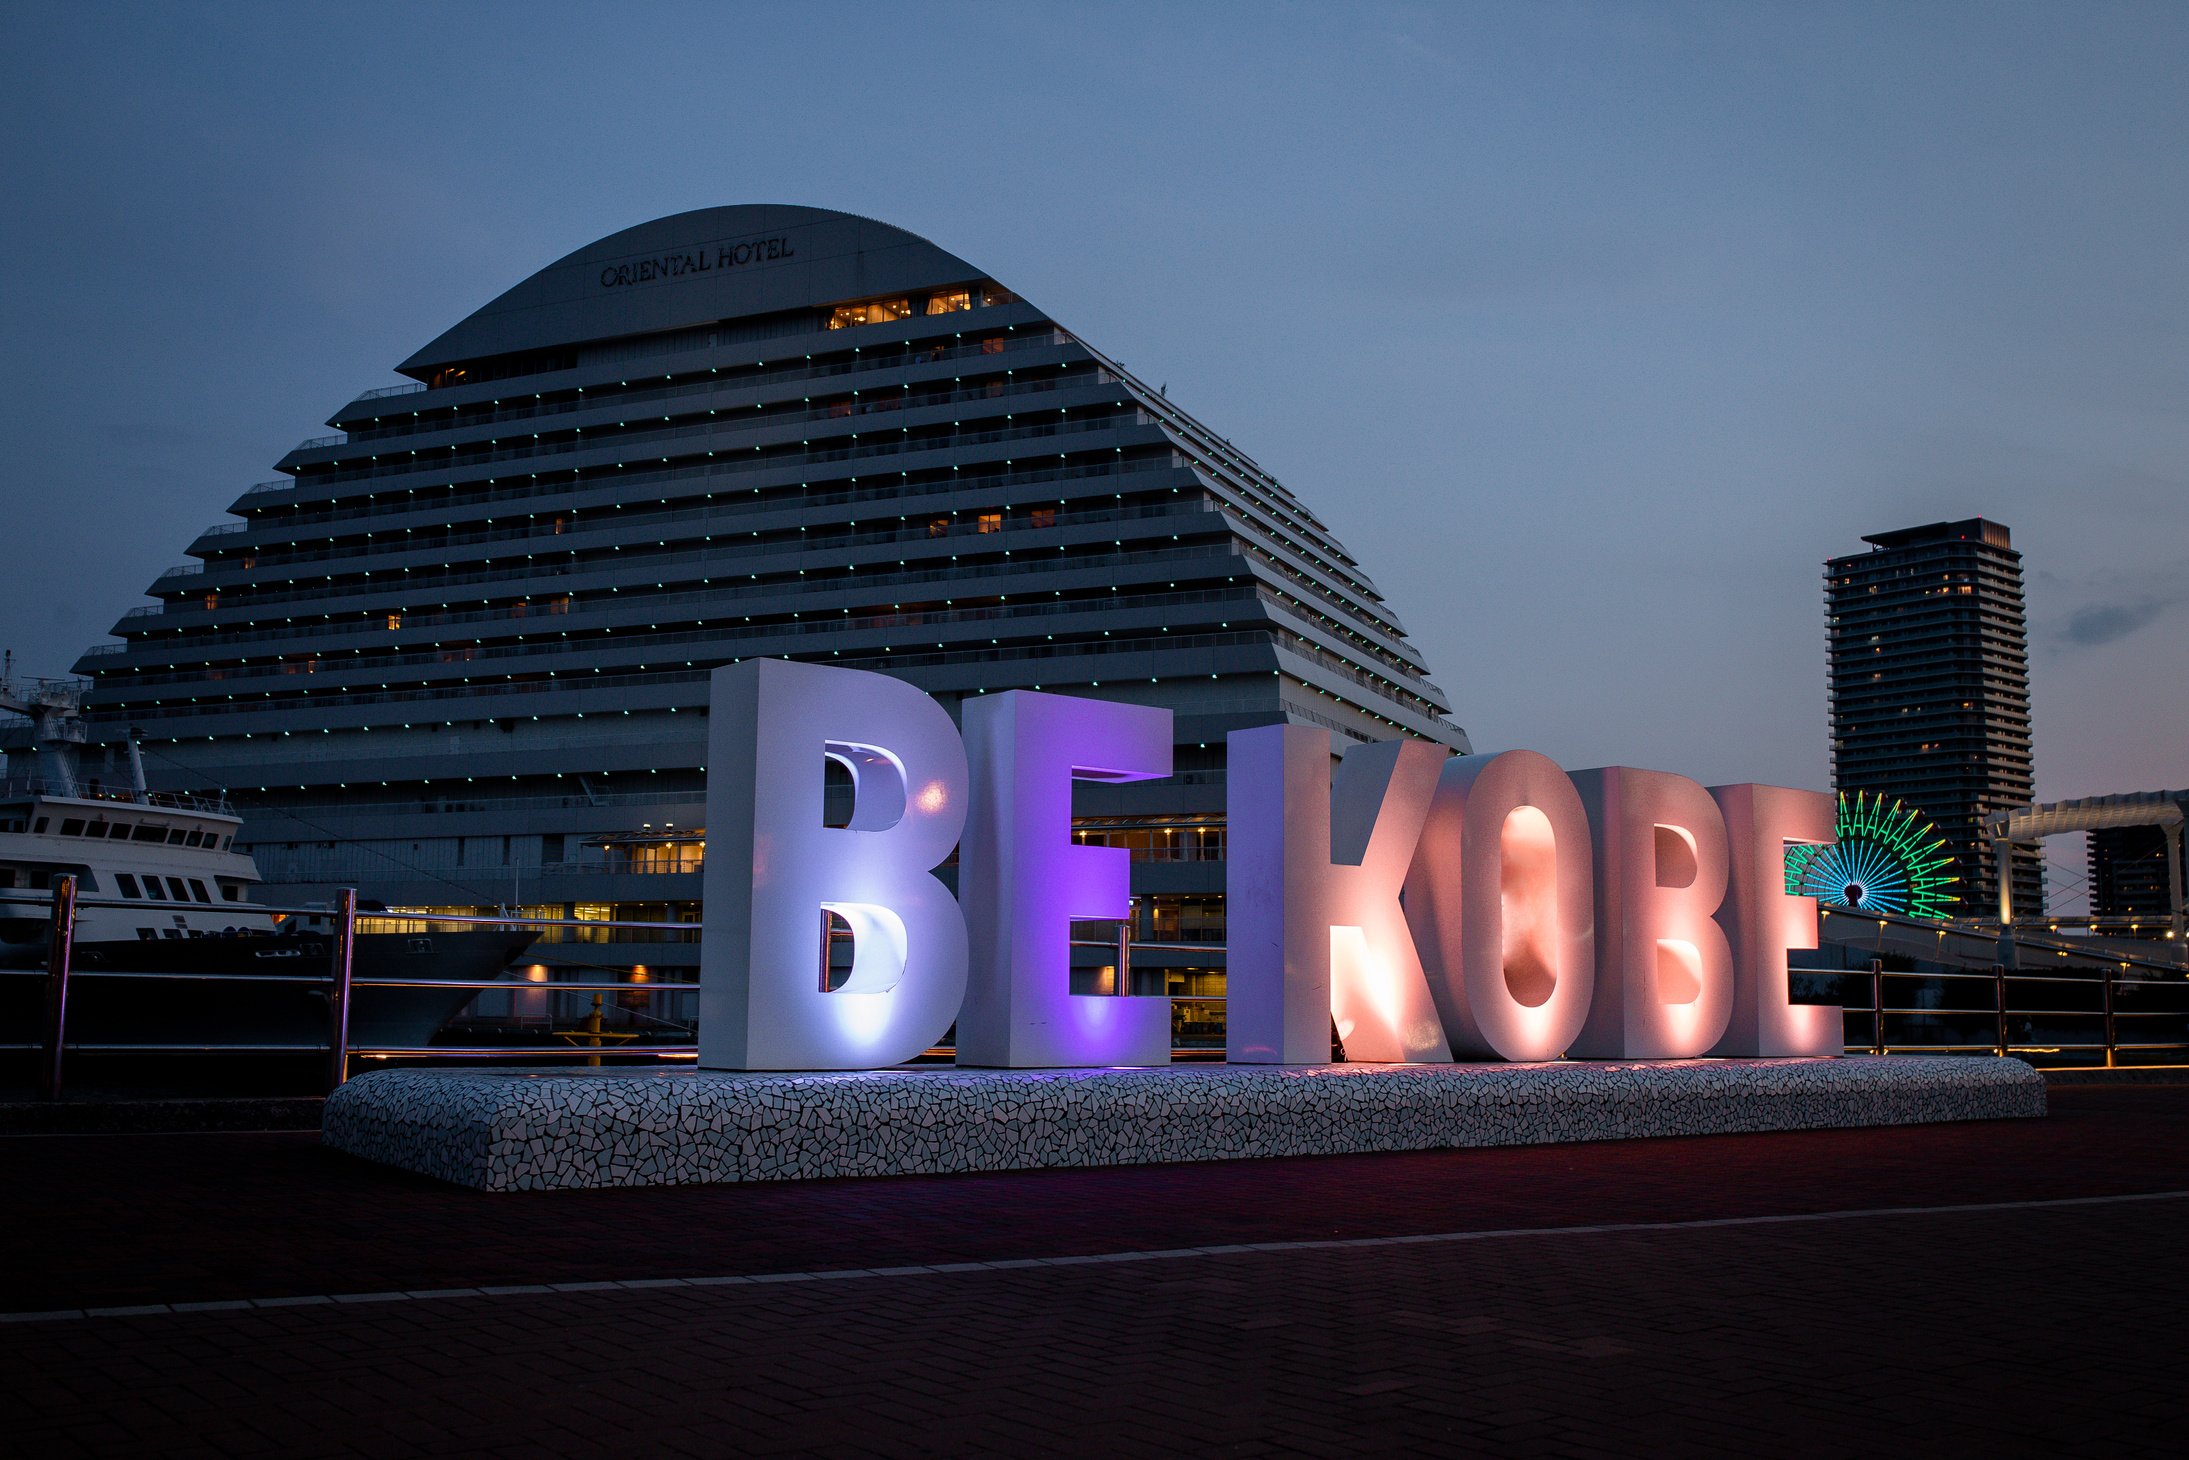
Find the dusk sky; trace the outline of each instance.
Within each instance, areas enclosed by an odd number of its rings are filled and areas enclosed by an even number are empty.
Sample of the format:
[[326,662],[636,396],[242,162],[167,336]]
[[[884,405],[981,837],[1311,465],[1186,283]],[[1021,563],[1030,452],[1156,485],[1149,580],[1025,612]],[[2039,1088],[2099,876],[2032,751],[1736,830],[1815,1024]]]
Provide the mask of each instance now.
[[27,672],[58,676],[286,450],[417,346],[536,269],[604,234],[667,213],[734,202],[794,202],[876,216],[974,261],[1229,437],[1314,506],[1396,605],[1479,749],[1532,746],[1573,767],[1615,762],[1821,788],[1828,783],[1821,561],[1881,529],[1980,514],[2009,524],[2027,571],[2040,798],[2189,785],[2189,6],[1488,4],[1484,5],[48,6],[9,4],[0,103],[10,138],[1,236],[8,572],[0,580],[0,639]]

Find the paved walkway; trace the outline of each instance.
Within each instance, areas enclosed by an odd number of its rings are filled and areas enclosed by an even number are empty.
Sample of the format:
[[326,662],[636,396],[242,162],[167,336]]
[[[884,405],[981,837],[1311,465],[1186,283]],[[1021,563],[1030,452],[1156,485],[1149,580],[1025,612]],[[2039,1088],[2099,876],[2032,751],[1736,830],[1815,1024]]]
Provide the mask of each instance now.
[[1489,1450],[1570,1454],[2179,1449],[2177,1330],[2189,1276],[2177,1253],[2189,1194],[2189,1087],[2056,1090],[2051,1120],[1120,1170],[655,1191],[488,1196],[435,1185],[322,1152],[309,1136],[48,1137],[1,1140],[0,1228],[12,1236],[0,1312],[156,1307],[155,1312],[0,1323],[10,1423],[0,1451],[83,1453],[1255,1454]]

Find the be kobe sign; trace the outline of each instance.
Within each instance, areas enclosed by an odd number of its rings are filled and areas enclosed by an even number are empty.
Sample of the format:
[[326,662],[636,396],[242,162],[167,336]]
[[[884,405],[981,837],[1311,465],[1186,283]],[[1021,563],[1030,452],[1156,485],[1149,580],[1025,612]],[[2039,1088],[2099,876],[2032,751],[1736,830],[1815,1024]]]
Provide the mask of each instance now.
[[[1459,757],[1419,740],[1351,745],[1333,771],[1328,731],[1280,724],[1228,736],[1227,1056],[1232,1062],[1325,1064],[1333,1018],[1350,1061],[1832,1055],[1842,1048],[1839,1009],[1790,1003],[1787,950],[1816,947],[1815,902],[1785,893],[1785,844],[1832,840],[1833,806],[1826,794],[1750,784],[1706,788],[1677,775],[1620,767],[1569,773],[1529,750]],[[1171,713],[1163,708],[1019,691],[966,700],[963,733],[926,693],[886,675],[782,661],[748,661],[713,673],[699,1064],[750,1070],[857,1069],[899,1064],[929,1049],[956,1022],[959,1063],[1010,1068],[1165,1064],[1171,1043],[1168,999],[1070,993],[1070,922],[1128,915],[1127,852],[1072,841],[1071,782],[1152,780],[1171,773]],[[847,977],[829,978],[822,959],[824,912],[849,925],[854,956]],[[847,825],[825,824],[824,761],[849,771],[855,796]],[[932,874],[954,848],[959,851],[957,898]]]

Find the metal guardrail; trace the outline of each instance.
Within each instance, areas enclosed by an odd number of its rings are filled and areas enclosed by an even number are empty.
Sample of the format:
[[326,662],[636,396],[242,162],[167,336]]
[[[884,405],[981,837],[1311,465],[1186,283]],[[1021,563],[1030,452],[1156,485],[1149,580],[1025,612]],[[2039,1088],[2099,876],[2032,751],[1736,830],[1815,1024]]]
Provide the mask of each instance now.
[[[46,970],[0,970],[0,974],[44,979],[46,991],[41,1040],[35,1045],[0,1045],[0,1049],[35,1049],[41,1054],[40,1087],[46,1099],[58,1100],[64,1092],[67,1056],[73,1052],[171,1054],[326,1054],[326,1086],[331,1090],[346,1081],[352,1061],[360,1058],[481,1059],[520,1057],[541,1060],[578,1057],[597,1063],[602,1055],[696,1059],[696,1045],[650,1045],[635,1049],[604,1049],[595,1030],[592,1045],[476,1049],[445,1047],[358,1047],[350,1041],[352,1003],[357,989],[370,987],[473,989],[485,992],[614,992],[625,995],[696,990],[692,982],[556,982],[548,985],[500,980],[356,978],[354,968],[358,920],[389,917],[380,911],[359,913],[355,889],[342,889],[334,907],[279,907],[260,904],[215,904],[221,910],[330,919],[332,934],[328,966],[323,972],[210,973],[75,968],[77,913],[83,907],[142,909],[160,905],[208,912],[199,904],[78,898],[76,877],[56,876],[49,896],[52,919]],[[197,983],[234,982],[268,986],[318,986],[328,991],[329,1031],[326,1041],[306,1044],[224,1043],[84,1043],[68,1039],[68,1007],[73,984],[86,979]],[[604,924],[574,920],[433,916],[430,921],[502,926],[548,922],[597,928]],[[628,923],[615,926],[685,928],[689,925]],[[0,894],[0,902],[26,901]]]
[[[1881,959],[1873,959],[1867,974],[1812,969],[1794,970],[1812,976],[1865,977],[1871,988],[1870,1009],[1841,1005],[1846,1015],[1868,1015],[1872,1037],[1867,1044],[1848,1042],[1846,1051],[1884,1055],[1899,1052],[1990,1052],[1996,1055],[2053,1055],[2072,1051],[2102,1054],[2105,1068],[2118,1068],[2121,1052],[2189,1051],[2189,1039],[2163,1040],[2122,1039],[2122,1021],[2165,1018],[2189,1024],[2189,999],[2181,1009],[2125,1009],[2120,1006],[2123,991],[2149,987],[2189,991],[2189,982],[2176,978],[2119,973],[2110,965],[2098,970],[2096,977],[2035,973],[1996,965],[1988,972],[1888,970]],[[1976,982],[1990,985],[1989,1007],[1897,1005],[1887,1003],[1887,981],[1894,979],[1948,984]],[[1936,1022],[1989,1018],[1994,1038],[1976,1043],[1928,1039],[1897,1042],[1889,1038],[1888,1018],[1920,1018]],[[2098,1008],[2071,1009],[2022,1007],[2009,999],[2008,984],[2063,985],[2099,993]],[[2013,1022],[2037,1019],[2096,1020],[2104,1037],[2094,1040],[2015,1040]]]
[[[329,919],[332,933],[328,967],[322,972],[204,973],[76,968],[77,913],[81,907],[142,909],[163,906],[206,912],[204,905],[79,897],[74,876],[56,876],[48,898],[52,919],[46,970],[0,970],[0,976],[42,978],[47,986],[41,1040],[34,1045],[0,1044],[0,1050],[36,1050],[41,1056],[40,1086],[45,1097],[56,1101],[63,1094],[69,1053],[222,1054],[326,1054],[326,1088],[338,1088],[357,1059],[583,1061],[597,1065],[604,1058],[685,1061],[697,1059],[697,1043],[602,1044],[619,1033],[598,1027],[562,1032],[563,1037],[589,1041],[565,1046],[359,1046],[349,1038],[354,995],[362,988],[427,988],[502,993],[654,995],[697,992],[697,982],[470,979],[360,978],[353,974],[359,923],[561,928],[696,932],[695,924],[668,922],[443,914],[413,907],[359,911],[355,889],[342,889],[334,907],[215,904],[220,910]],[[88,1043],[68,1039],[68,1007],[72,986],[86,979],[322,987],[328,992],[329,1038],[312,1044]],[[1072,940],[1072,946],[1102,948],[1116,958],[1112,993],[1129,993],[1133,949],[1169,953],[1224,953],[1224,945],[1133,939],[1122,929],[1117,940]],[[1220,996],[1172,996],[1173,1004],[1221,1004]],[[824,987],[835,937],[833,930],[822,944]],[[34,902],[32,898],[0,891],[0,903]],[[1173,1055],[1206,1055],[1208,1050],[1185,1046]]]
[[[238,973],[81,969],[74,967],[80,908],[144,908],[144,900],[78,899],[76,878],[63,875],[51,886],[47,969],[0,970],[0,975],[45,980],[42,1038],[37,1044],[0,1044],[0,1049],[40,1052],[40,1084],[47,1099],[59,1099],[64,1089],[67,1057],[70,1052],[192,1054],[242,1053],[325,1054],[327,1089],[344,1083],[356,1059],[491,1061],[580,1059],[597,1066],[603,1057],[680,1061],[697,1059],[697,1043],[602,1044],[621,1034],[599,1026],[560,1034],[590,1042],[565,1046],[356,1046],[350,1039],[352,1002],[360,987],[423,988],[509,993],[594,994],[626,996],[697,992],[698,982],[678,981],[356,978],[354,971],[359,921],[437,925],[695,931],[686,923],[444,914],[411,907],[360,912],[355,889],[342,889],[333,908],[218,904],[229,911],[329,919],[331,934],[328,967],[322,972]],[[1867,978],[1870,1006],[1841,1004],[1845,1018],[1868,1018],[1870,1040],[1843,1044],[1849,1053],[1988,1052],[1997,1056],[2096,1053],[2113,1069],[2123,1052],[2189,1051],[2189,1039],[2123,1039],[2124,1022],[2168,1018],[2189,1026],[2189,998],[2177,1009],[2122,1008],[2123,992],[2153,987],[2189,991],[2180,970],[2154,965],[2152,973],[2109,963],[2093,976],[2042,973],[1997,965],[1985,972],[1890,970],[1879,957],[1864,970],[1795,969],[1807,977]],[[319,986],[327,990],[330,1029],[325,1042],[308,1044],[82,1043],[68,1040],[70,989],[83,979]],[[1131,995],[1134,953],[1223,955],[1227,944],[1134,938],[1126,921],[1114,939],[1070,939],[1072,949],[1099,949],[1111,956],[1109,995]],[[1889,1003],[1889,979],[1946,985],[1988,983],[1990,999],[1967,1007]],[[1890,1038],[1890,1020],[1989,1021],[1988,1041]],[[2071,986],[2099,994],[2096,1008],[2024,1008],[2011,998],[2009,985]],[[2103,1038],[2085,1040],[2015,1039],[2014,1022],[2037,1019],[2093,1020]],[[819,974],[824,989],[830,984],[836,932],[824,921]],[[1221,1006],[1222,995],[1162,995],[1174,1005]],[[1180,1046],[1172,1056],[1208,1055],[1207,1048]],[[0,893],[0,902],[32,902],[22,894]],[[171,906],[207,911],[194,902]]]

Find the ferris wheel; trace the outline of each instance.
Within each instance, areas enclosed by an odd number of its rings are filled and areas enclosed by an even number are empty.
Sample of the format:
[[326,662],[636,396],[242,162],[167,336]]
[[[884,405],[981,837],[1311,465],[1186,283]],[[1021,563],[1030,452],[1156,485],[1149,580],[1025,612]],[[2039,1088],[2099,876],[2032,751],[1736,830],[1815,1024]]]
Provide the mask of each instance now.
[[1942,832],[1911,807],[1860,792],[1851,800],[1843,793],[1838,796],[1833,845],[1791,845],[1786,855],[1786,892],[1811,897],[1826,906],[1928,919],[1947,919],[1958,899],[1952,859]]

